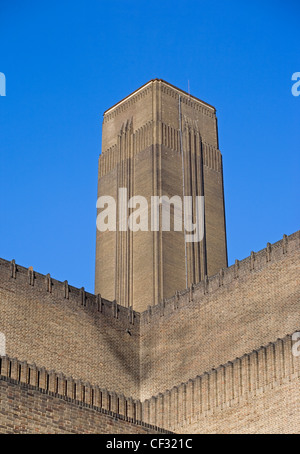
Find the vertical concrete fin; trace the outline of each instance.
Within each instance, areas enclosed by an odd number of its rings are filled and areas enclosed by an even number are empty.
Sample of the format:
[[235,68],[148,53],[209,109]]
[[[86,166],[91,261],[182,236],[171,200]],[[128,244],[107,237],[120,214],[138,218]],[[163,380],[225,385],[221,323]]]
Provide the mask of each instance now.
[[28,284],[32,286],[34,285],[34,273],[33,268],[31,265],[28,269]]
[[10,262],[11,276],[14,279],[16,279],[16,264],[14,259]]
[[68,282],[66,279],[64,282],[64,298],[69,299],[69,287]]

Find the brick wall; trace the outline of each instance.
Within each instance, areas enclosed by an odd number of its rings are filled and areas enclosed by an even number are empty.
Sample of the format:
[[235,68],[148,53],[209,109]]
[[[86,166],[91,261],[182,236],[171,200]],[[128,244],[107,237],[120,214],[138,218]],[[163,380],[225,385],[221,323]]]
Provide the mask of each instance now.
[[0,433],[11,433],[15,434],[26,433],[52,433],[87,434],[91,433],[106,434],[147,434],[168,433],[168,432],[137,420],[132,417],[122,416],[114,412],[62,395],[4,376],[0,376]]
[[300,396],[299,377],[286,381],[282,386],[270,387],[259,394],[254,396],[249,399],[241,399],[239,403],[223,409],[218,409],[211,414],[203,415],[195,422],[191,422],[177,429],[180,433],[231,434],[300,434],[300,428],[299,412],[300,404]]
[[67,282],[60,282],[31,270],[0,259],[0,331],[6,335],[6,354],[50,370],[54,370],[123,393],[137,397],[139,386],[139,315],[128,308],[121,307],[79,289],[69,286]]
[[299,407],[300,401],[300,357],[292,355],[293,340],[291,334],[286,337],[218,367],[167,391],[142,402],[65,376],[7,357],[0,357],[0,432],[7,433],[45,432],[50,433],[165,433],[169,431],[177,433],[299,433],[300,429]]
[[141,391],[140,398],[144,400],[216,367],[253,350],[295,331],[300,325],[299,306],[300,302],[299,269],[299,231],[250,256],[212,277],[141,314]]
[[[295,385],[287,383],[298,379],[292,371],[280,377],[281,382],[274,381],[288,357],[286,352],[284,359],[278,348],[272,349],[278,338],[282,339],[299,328],[299,231],[259,252],[209,278],[140,314],[70,286],[34,272],[4,260],[0,260],[0,331],[6,335],[6,353],[23,361],[10,360],[7,376],[19,380],[29,366],[24,361],[32,362],[30,378],[39,376],[51,392],[59,393],[63,390],[79,393],[79,400],[84,400],[82,396],[101,395],[101,407],[122,414],[134,410],[141,420],[177,431],[189,431],[188,423],[195,431],[199,430],[198,420],[205,417],[203,430],[216,431],[214,416],[197,409],[198,402],[192,396],[199,379],[205,387],[205,380],[209,380],[210,396],[207,401],[221,399],[215,410],[220,411],[229,394],[219,393],[224,381],[221,374],[228,374],[228,361],[234,364],[233,371],[245,370],[251,351],[266,358],[259,363],[268,365],[269,382],[263,386],[259,384],[263,374],[259,372],[257,385],[253,384],[256,394],[237,407],[237,412],[244,412],[244,417],[249,419],[252,414],[263,414],[264,406],[271,409],[274,389],[274,406],[280,412],[279,403],[283,396],[292,404],[299,398],[285,393],[294,393]],[[237,400],[229,399],[233,406],[245,399],[243,392]],[[285,422],[278,420],[278,431],[288,422],[287,416]],[[250,384],[255,382],[255,373],[252,368]],[[240,382],[237,389],[244,390],[248,386]],[[239,431],[238,426],[228,426],[228,430]],[[63,378],[51,369],[65,373]],[[126,405],[124,395],[131,396]],[[248,429],[256,431],[254,422]],[[258,397],[261,389],[266,397]],[[261,402],[260,407],[255,407],[254,402]],[[100,392],[96,385],[106,388]],[[220,425],[225,417],[220,414]],[[171,414],[176,417],[171,424]],[[198,419],[194,426],[195,413]],[[70,374],[73,378],[66,382]]]
[[142,403],[143,421],[162,426],[179,433],[300,433],[300,425],[299,409],[300,399],[300,357],[292,354],[293,341],[291,336],[286,337],[218,367],[155,396]]

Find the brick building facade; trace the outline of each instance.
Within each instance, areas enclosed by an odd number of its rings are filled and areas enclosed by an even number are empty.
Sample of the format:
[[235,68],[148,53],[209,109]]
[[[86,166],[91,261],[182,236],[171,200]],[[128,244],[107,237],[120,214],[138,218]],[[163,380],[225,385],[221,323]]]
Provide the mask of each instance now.
[[[299,266],[300,232],[287,236],[229,267],[227,262],[222,165],[217,139],[215,109],[164,82],[156,80],[150,82],[104,114],[103,151],[99,161],[99,193],[113,194],[118,185],[126,185],[133,194],[140,189],[147,199],[155,187],[171,196],[180,190],[180,153],[184,153],[190,176],[184,180],[190,190],[205,196],[205,236],[202,245],[190,245],[186,256],[188,288],[185,284],[185,255],[182,235],[168,237],[166,232],[140,232],[135,239],[127,232],[110,232],[102,237],[97,233],[96,294],[91,293],[14,263],[0,259],[0,332],[5,334],[7,355],[0,357],[0,433],[214,433],[296,433],[300,431],[299,408],[300,356],[293,354],[293,334],[300,329],[299,302]],[[178,112],[186,124],[179,125]]]

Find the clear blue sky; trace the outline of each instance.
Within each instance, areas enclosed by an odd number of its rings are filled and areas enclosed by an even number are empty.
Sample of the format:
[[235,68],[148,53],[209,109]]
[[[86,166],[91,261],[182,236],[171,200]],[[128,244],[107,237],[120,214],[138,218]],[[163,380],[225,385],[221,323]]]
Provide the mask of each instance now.
[[101,147],[101,127],[103,111],[152,78],[161,78],[187,91],[189,79],[191,94],[217,107],[220,147],[223,157],[229,264],[280,239],[284,233],[289,234],[299,229],[300,128],[299,124],[300,98],[291,95],[292,74],[300,70],[299,26],[300,20],[300,2],[296,0],[206,1],[83,0],[63,1],[42,1],[0,0],[0,71],[6,75],[7,97],[0,97],[0,257],[28,266],[61,280],[69,279],[70,284],[93,291],[95,251],[97,174],[97,162]]

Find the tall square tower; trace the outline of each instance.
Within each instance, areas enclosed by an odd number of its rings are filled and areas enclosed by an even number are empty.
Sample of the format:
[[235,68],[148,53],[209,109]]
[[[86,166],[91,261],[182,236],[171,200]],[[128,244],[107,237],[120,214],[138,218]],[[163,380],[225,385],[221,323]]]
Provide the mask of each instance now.
[[[198,283],[207,275],[213,275],[227,265],[227,257],[222,166],[222,157],[218,147],[217,121],[215,108],[162,80],[156,79],[150,81],[109,109],[104,114],[102,136],[102,153],[99,158],[98,197],[109,196],[116,200],[117,228],[104,231],[97,230],[95,292],[122,305],[129,306],[140,312],[194,283]],[[187,242],[183,224],[181,231],[172,228],[176,211],[174,206],[170,204],[170,232],[162,227],[162,203],[160,206],[158,228],[152,228],[150,211],[152,199],[154,197],[192,197],[194,211],[196,197],[204,196],[204,234],[200,241]],[[134,196],[142,196],[147,200],[149,209],[148,218],[148,230],[121,229],[119,188],[126,188],[128,199]],[[135,210],[128,208],[128,215]],[[195,221],[195,211],[191,216]]]

